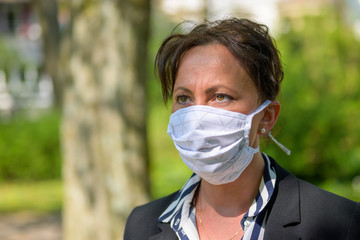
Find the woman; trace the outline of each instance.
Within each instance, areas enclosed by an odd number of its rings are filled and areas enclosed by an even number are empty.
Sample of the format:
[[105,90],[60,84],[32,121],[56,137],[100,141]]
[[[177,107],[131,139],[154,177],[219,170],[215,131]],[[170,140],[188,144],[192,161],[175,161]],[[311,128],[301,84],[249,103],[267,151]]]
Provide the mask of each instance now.
[[124,236],[125,240],[142,239],[286,239],[360,239],[360,204],[324,191],[308,183],[298,179],[280,167],[274,159],[259,151],[259,137],[268,134],[282,149],[287,150],[273,138],[270,133],[280,113],[280,104],[276,99],[283,76],[283,72],[278,53],[266,27],[245,19],[228,19],[199,25],[187,34],[173,34],[164,41],[157,55],[156,66],[162,85],[164,100],[173,99],[172,112],[169,123],[168,132],[185,163],[194,173],[180,191],[135,209],[128,218]]

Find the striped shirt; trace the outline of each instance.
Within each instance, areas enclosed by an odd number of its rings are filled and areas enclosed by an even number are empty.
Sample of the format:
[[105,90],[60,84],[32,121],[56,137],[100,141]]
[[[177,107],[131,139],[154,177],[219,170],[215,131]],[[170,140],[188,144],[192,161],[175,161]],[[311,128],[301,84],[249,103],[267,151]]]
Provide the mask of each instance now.
[[[173,201],[157,220],[166,223],[170,223],[171,228],[173,229],[180,240],[198,240],[199,238],[196,223],[195,212],[195,208],[193,204],[193,199],[197,188],[198,188],[201,178],[194,173],[178,193]],[[244,232],[243,240],[262,240],[264,237],[264,233],[267,220],[267,204],[270,200],[275,187],[276,175],[275,170],[271,165],[271,163],[267,155],[263,153],[263,155],[265,162],[265,167],[262,179],[260,184],[258,193],[249,209],[242,219],[241,221],[241,225]]]

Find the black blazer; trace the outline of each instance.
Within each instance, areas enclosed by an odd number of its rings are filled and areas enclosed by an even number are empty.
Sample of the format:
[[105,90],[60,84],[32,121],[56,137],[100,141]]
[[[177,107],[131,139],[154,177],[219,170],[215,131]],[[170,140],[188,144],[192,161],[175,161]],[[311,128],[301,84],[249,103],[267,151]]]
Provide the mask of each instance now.
[[[264,240],[328,240],[360,240],[360,204],[328,192],[297,178],[282,168],[271,158],[272,163],[276,170],[277,176],[276,187],[269,205],[269,215],[264,235]],[[134,209],[128,218],[125,229],[124,240],[176,240],[177,236],[171,228],[169,224],[160,223],[156,220],[168,206],[176,195],[176,192],[166,197],[154,201]]]

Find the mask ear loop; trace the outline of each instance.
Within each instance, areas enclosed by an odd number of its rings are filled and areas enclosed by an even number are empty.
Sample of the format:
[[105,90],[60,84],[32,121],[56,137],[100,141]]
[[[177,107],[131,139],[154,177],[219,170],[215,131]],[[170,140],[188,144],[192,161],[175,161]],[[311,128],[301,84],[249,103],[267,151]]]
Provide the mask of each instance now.
[[267,135],[274,141],[272,142],[276,142],[274,143],[278,145],[277,146],[283,150],[287,155],[290,155],[291,153],[291,151],[279,142],[271,135],[271,131],[269,131]]

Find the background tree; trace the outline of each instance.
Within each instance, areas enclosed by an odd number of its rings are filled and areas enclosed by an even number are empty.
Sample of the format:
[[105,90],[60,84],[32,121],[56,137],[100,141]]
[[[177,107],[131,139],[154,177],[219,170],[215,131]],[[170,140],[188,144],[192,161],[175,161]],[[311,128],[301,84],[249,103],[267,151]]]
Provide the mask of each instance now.
[[39,18],[42,30],[43,47],[43,51],[45,56],[44,66],[44,70],[51,76],[54,88],[54,92],[55,100],[56,105],[60,106],[62,101],[62,85],[58,76],[58,60],[59,50],[60,36],[58,18],[58,12],[57,1],[53,0],[46,0],[48,1],[40,0],[33,0],[34,5],[38,13]]
[[148,176],[145,122],[146,110],[145,91],[147,44],[149,28],[149,0],[110,0],[106,1],[80,0],[71,2],[71,28],[63,43],[60,62],[63,69],[67,63],[68,77],[64,82],[64,100],[62,128],[62,138],[64,163],[63,167],[65,186],[64,217],[64,238],[68,240],[96,239],[100,240],[121,239],[126,218],[133,207],[148,200]]
[[329,182],[333,185],[337,182],[353,182],[360,173],[360,125],[356,123],[360,117],[359,110],[360,70],[359,66],[360,58],[360,43],[350,26],[343,22],[332,9],[328,9],[317,16],[307,16],[296,21],[286,23],[288,31],[280,35],[277,40],[284,64],[285,75],[280,98],[283,108],[278,121],[279,140],[289,147],[292,151],[291,157],[285,157],[271,146],[264,151],[280,159],[281,164],[298,176],[317,184]]

